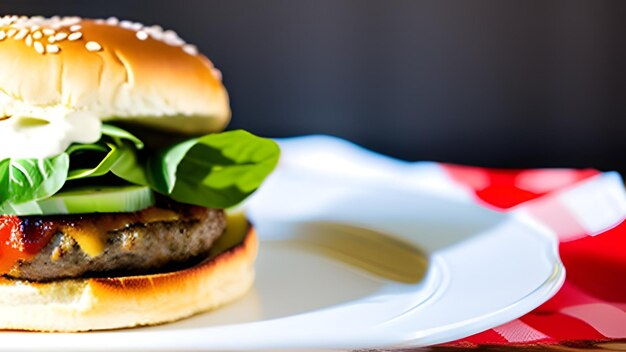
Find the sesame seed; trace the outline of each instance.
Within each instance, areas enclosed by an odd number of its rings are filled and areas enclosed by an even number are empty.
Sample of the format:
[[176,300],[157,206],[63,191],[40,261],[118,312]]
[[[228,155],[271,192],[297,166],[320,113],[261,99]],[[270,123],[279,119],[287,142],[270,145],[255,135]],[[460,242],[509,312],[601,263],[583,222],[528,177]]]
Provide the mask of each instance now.
[[163,32],[164,30],[161,26],[157,25],[152,25],[154,26],[147,27],[151,30],[155,32]]
[[7,37],[11,38],[12,37],[17,33],[17,29],[13,28],[12,28],[7,31]]
[[88,51],[93,52],[101,51],[102,49],[101,45],[98,43],[94,41],[88,41],[85,46]]
[[106,21],[107,24],[110,25],[117,25],[119,24],[119,20],[115,17],[109,17]]
[[55,34],[55,30],[48,28],[46,28],[42,30],[43,34],[47,36],[51,36]]
[[76,16],[72,17],[63,17],[61,21],[60,22],[63,27],[68,27],[76,24],[80,22],[81,20],[81,18]]
[[123,20],[119,22],[119,26],[125,29],[130,29],[132,27],[133,23],[131,21],[125,20]]
[[42,38],[43,36],[42,32],[38,31],[37,31],[32,34],[33,38],[33,39],[38,40]]
[[159,26],[149,26],[151,27],[146,27],[142,30],[144,31],[151,37],[157,40],[162,40],[163,38],[163,28]]
[[39,53],[39,54],[43,54],[45,53],[45,49],[42,43],[38,41],[35,41],[34,43],[34,47],[35,51]]
[[130,28],[133,30],[138,31],[142,29],[143,28],[143,24],[136,22],[134,24],[133,22]]
[[140,40],[146,40],[148,38],[148,34],[146,32],[142,31],[139,31],[136,33],[136,37]]
[[49,43],[55,43],[56,41],[55,37],[56,36],[52,35],[47,38],[47,39]]
[[185,42],[179,37],[177,33],[171,30],[166,30],[163,34],[163,38],[166,44],[173,46],[181,46],[185,44]]
[[72,32],[76,32],[78,31],[83,27],[80,25],[73,25],[70,27],[70,31]]
[[62,41],[68,37],[68,34],[65,32],[59,32],[54,35],[55,41]]
[[30,29],[31,32],[37,31],[40,27],[39,25],[33,25]]
[[55,44],[50,44],[46,45],[46,52],[54,54],[58,53],[60,50],[59,46]]
[[0,41],[4,40],[6,38],[6,34],[3,30],[1,31],[0,32]]
[[222,79],[222,74],[220,70],[216,68],[212,67],[214,68],[211,68],[213,74],[220,82]]
[[31,47],[33,43],[33,40],[31,35],[30,34],[25,38],[25,42],[28,47]]
[[17,34],[12,38],[15,40],[21,40],[25,38],[29,31],[27,31],[29,30],[24,28],[24,29],[19,30]]
[[195,45],[189,44],[184,44],[182,48],[187,54],[192,55],[192,56],[197,55],[198,51],[197,47]]
[[164,31],[164,35],[169,38],[170,37],[178,37],[177,33],[174,31],[169,29]]
[[73,41],[79,40],[82,36],[82,33],[80,32],[74,32],[70,34],[69,33],[68,40]]

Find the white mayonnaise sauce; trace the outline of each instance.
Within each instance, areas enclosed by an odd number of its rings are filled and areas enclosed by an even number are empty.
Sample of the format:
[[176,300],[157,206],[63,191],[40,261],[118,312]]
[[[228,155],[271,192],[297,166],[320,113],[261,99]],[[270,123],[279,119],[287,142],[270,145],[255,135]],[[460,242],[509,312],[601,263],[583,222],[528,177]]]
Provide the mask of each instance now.
[[13,109],[9,111],[0,112],[0,160],[7,158],[44,158],[62,154],[71,143],[94,143],[100,139],[101,131],[101,122],[97,115],[83,111],[75,111],[62,107],[43,108]]

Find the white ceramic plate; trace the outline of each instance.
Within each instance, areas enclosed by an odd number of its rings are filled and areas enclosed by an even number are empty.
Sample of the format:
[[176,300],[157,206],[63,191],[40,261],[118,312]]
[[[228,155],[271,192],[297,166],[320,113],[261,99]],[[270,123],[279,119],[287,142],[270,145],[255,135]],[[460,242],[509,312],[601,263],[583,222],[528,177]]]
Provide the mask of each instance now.
[[[0,350],[187,350],[226,350],[297,348],[367,348],[397,346],[421,346],[454,340],[509,321],[535,308],[552,296],[564,281],[564,270],[557,254],[557,240],[551,232],[518,213],[504,214],[482,208],[472,203],[470,195],[450,181],[435,163],[405,163],[371,153],[340,140],[328,137],[307,137],[281,141],[283,156],[278,170],[245,206],[259,233],[261,246],[257,267],[258,276],[254,289],[238,302],[214,312],[163,326],[116,331],[74,334],[0,333]],[[318,251],[299,245],[299,225],[333,223],[374,230],[394,239],[418,246],[427,254],[429,263],[425,276],[420,282],[409,284],[387,279]]]

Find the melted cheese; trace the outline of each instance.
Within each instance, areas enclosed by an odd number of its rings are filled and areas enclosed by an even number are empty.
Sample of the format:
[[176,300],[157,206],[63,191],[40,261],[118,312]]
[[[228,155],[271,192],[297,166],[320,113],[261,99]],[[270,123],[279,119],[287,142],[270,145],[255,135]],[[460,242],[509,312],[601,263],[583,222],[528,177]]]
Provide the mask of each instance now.
[[62,227],[62,232],[67,234],[74,239],[84,253],[91,257],[95,257],[102,254],[106,246],[107,237],[109,232],[122,229],[136,223],[172,222],[180,219],[180,215],[172,210],[156,208],[148,208],[138,213],[132,214],[115,214],[103,216],[94,222],[83,222],[77,225],[70,225]]
[[172,210],[153,207],[144,210],[139,213],[139,216],[142,222],[146,223],[157,222],[168,222],[177,221],[180,219],[180,215]]
[[62,228],[62,231],[72,237],[76,241],[83,252],[91,257],[95,257],[103,253],[106,243],[106,236],[107,232],[99,228],[92,224],[85,224],[79,228],[73,227],[68,227]]

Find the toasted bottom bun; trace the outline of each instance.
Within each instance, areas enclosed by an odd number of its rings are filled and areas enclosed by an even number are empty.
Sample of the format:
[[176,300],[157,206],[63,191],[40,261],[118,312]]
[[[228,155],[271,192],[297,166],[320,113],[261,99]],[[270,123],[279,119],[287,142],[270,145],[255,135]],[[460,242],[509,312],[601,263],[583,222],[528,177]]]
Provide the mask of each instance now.
[[0,329],[72,332],[123,328],[146,325],[154,325],[177,320],[224,305],[243,295],[253,285],[254,275],[253,266],[257,251],[257,238],[252,227],[248,226],[242,239],[219,254],[193,267],[170,273],[112,278],[94,278],[63,280],[43,283],[0,278]]

